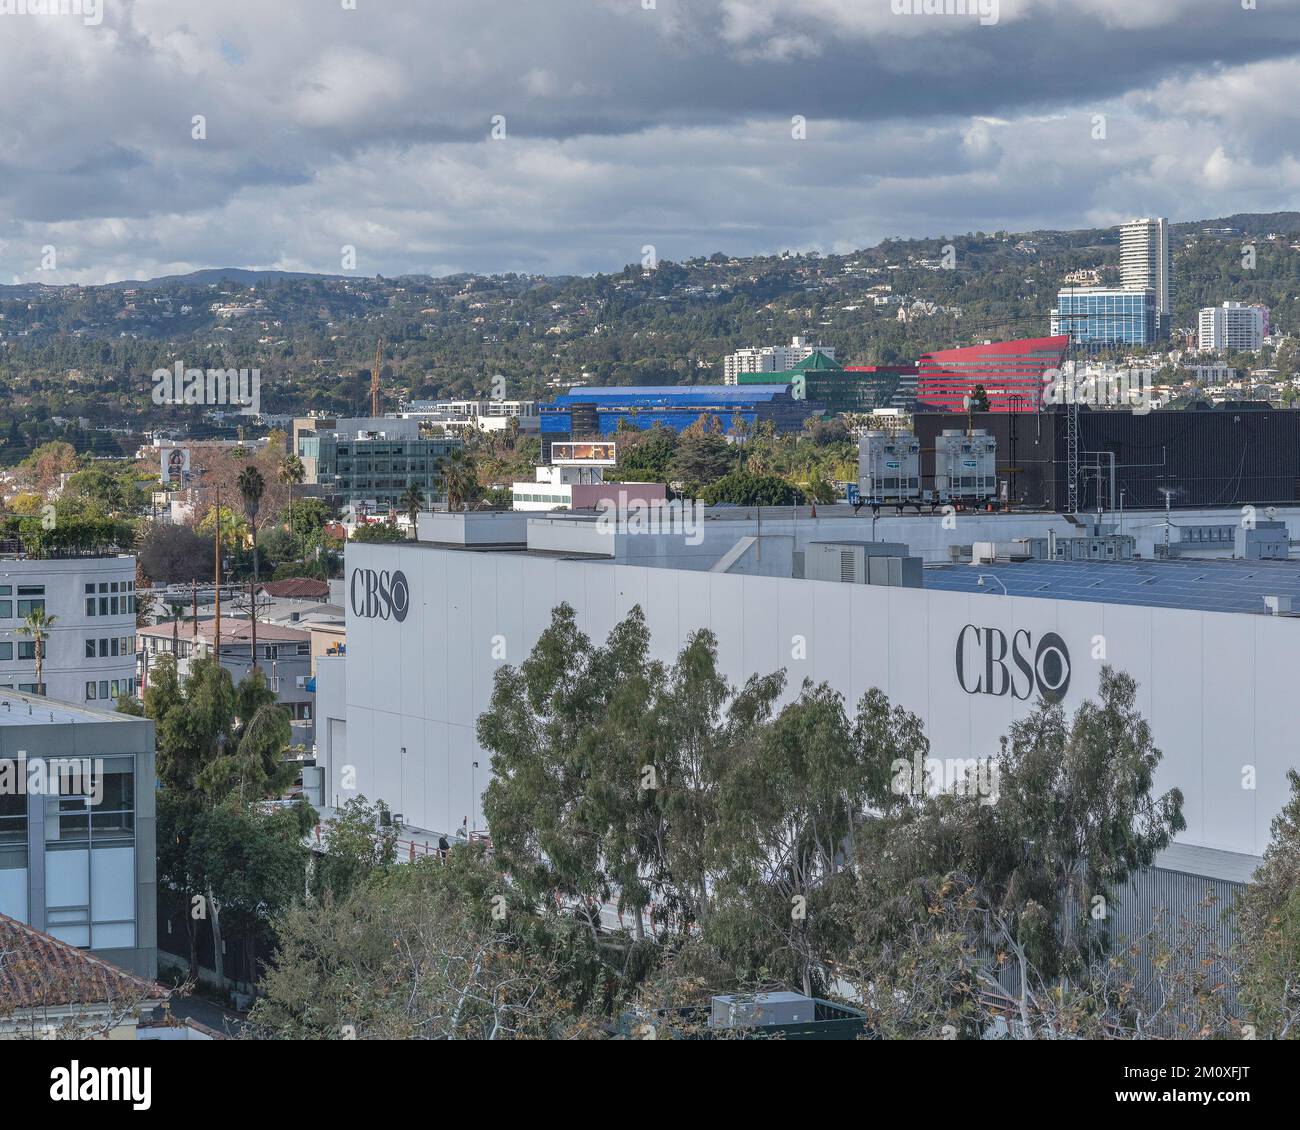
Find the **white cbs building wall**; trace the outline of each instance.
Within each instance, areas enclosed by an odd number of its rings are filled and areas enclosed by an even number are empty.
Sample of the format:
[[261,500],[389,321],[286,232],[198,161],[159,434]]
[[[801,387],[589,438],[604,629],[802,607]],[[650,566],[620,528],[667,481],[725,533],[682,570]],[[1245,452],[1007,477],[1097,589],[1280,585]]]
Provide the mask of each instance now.
[[[845,695],[849,709],[872,686],[923,719],[935,758],[978,757],[994,753],[1010,722],[1031,710],[1032,700],[987,693],[985,652],[989,628],[1033,652],[1046,633],[1057,633],[1069,654],[1070,676],[1064,704],[1071,711],[1097,691],[1103,641],[1106,661],[1134,675],[1139,685],[1139,704],[1164,755],[1155,783],[1160,791],[1177,785],[1185,794],[1186,842],[1258,856],[1269,842],[1270,822],[1287,797],[1286,770],[1298,764],[1292,683],[1300,653],[1300,624],[1292,619],[708,573],[502,553],[353,544],[346,555],[349,581],[357,569],[404,573],[410,602],[405,618],[359,615],[349,600],[345,751],[328,766],[334,803],[345,760],[355,771],[358,792],[383,799],[411,825],[439,832],[482,823],[480,796],[488,781],[490,759],[475,742],[475,719],[489,706],[498,636],[512,665],[524,659],[561,601],[574,606],[581,629],[598,642],[637,604],[645,611],[656,657],[671,662],[691,631],[709,627],[717,637],[721,670],[738,686],[751,673],[787,668],[789,698],[805,677],[827,682]],[[1024,673],[1009,653],[1005,662],[1019,694],[1027,689]],[[957,669],[957,645],[964,632],[965,650],[964,690]],[[339,704],[322,702],[321,710],[339,717]],[[1254,788],[1242,787],[1249,766],[1254,768]]]

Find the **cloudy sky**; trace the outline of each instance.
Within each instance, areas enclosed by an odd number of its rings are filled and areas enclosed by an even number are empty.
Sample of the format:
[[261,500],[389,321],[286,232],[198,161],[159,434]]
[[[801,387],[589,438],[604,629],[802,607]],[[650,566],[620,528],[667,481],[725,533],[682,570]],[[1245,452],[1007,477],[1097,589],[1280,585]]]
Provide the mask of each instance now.
[[6,77],[0,124],[0,280],[101,283],[222,265],[340,273],[344,247],[355,247],[357,273],[618,270],[652,244],[660,258],[791,249],[852,250],[888,236],[1106,225],[1140,214],[1186,219],[1300,207],[1300,0],[999,0],[996,17],[899,11],[934,0],[100,0],[103,16],[22,14],[47,0],[0,0],[0,73]]

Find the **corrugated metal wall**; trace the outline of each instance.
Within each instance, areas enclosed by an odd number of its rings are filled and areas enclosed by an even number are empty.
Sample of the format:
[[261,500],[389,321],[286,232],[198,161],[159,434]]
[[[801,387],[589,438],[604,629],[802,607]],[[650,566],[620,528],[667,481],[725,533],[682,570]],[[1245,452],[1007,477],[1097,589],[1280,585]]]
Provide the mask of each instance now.
[[[1129,881],[1110,904],[1106,921],[1111,935],[1111,953],[1118,953],[1127,945],[1137,944],[1140,952],[1132,959],[1138,994],[1153,1005],[1154,993],[1151,942],[1158,938],[1176,949],[1186,948],[1193,959],[1200,959],[1211,953],[1228,954],[1237,939],[1234,908],[1237,896],[1245,890],[1244,884],[1201,877],[1154,867]],[[1018,969],[1009,964],[997,978],[1008,994],[1014,997],[1019,991]]]
[[[1272,409],[1154,410],[1145,414],[1084,408],[1080,414],[1080,466],[1089,468],[1083,475],[1081,510],[1096,508],[1099,475],[1103,501],[1109,503],[1109,458],[1086,453],[1111,452],[1116,456],[1116,494],[1122,490],[1125,509],[1164,507],[1161,487],[1174,490],[1173,507],[1230,507],[1248,504],[1293,504],[1300,499],[1300,410]],[[997,439],[999,477],[1015,481],[1014,495],[1024,506],[1061,509],[1065,498],[1065,413],[1057,411],[1038,413],[972,413],[971,426],[988,431]],[[935,437],[945,428],[967,428],[966,413],[925,413],[915,416],[916,431],[922,446],[922,484],[933,487]]]

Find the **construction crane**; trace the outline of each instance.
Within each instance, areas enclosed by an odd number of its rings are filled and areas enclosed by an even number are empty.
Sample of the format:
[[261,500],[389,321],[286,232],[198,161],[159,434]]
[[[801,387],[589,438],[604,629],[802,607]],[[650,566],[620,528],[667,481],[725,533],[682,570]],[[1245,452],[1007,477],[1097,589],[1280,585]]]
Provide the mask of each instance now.
[[377,344],[375,359],[372,370],[371,385],[371,416],[377,418],[380,414],[380,377],[382,362],[383,340],[381,336]]

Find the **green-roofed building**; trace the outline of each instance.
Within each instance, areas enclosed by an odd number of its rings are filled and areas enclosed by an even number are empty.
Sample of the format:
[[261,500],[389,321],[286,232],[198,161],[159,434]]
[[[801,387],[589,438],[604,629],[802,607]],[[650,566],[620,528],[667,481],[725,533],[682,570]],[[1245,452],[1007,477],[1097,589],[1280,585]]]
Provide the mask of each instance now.
[[890,365],[843,367],[822,353],[815,351],[806,359],[789,370],[778,372],[741,373],[737,378],[739,384],[774,384],[793,385],[802,379],[805,399],[824,402],[830,415],[842,413],[868,413],[882,408],[911,406],[899,402],[914,397],[917,370],[914,366]]

